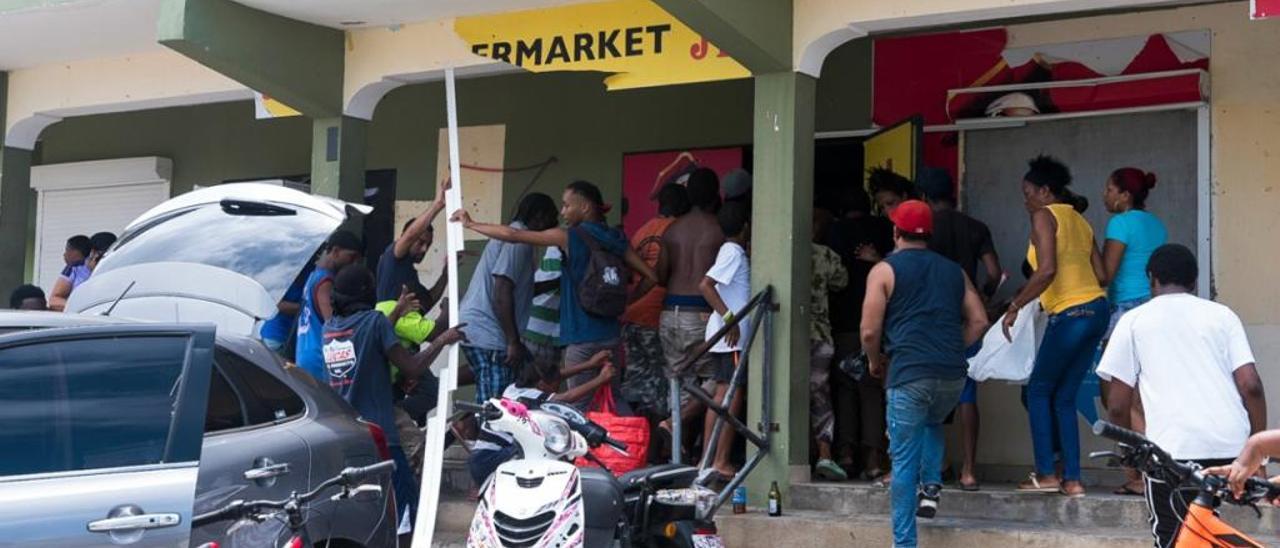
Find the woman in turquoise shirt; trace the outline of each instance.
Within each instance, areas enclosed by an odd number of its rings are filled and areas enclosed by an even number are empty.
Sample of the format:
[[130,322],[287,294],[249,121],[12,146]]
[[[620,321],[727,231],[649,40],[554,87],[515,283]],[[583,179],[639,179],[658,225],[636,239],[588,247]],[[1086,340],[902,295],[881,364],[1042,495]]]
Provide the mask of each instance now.
[[[1113,305],[1109,329],[1100,346],[1105,347],[1112,331],[1121,316],[1149,300],[1151,296],[1146,270],[1147,263],[1154,250],[1167,242],[1167,232],[1163,222],[1145,209],[1146,201],[1156,182],[1155,174],[1130,167],[1116,169],[1109,177],[1104,189],[1103,200],[1108,211],[1114,215],[1107,224],[1103,256],[1106,279],[1101,281],[1107,286],[1109,301]],[[1142,495],[1144,488],[1140,475],[1134,470],[1127,470],[1127,483],[1115,491],[1116,494]],[[1135,397],[1131,415],[1132,425],[1141,432],[1145,426],[1140,405]],[[1103,402],[1106,406],[1106,391],[1104,386]]]

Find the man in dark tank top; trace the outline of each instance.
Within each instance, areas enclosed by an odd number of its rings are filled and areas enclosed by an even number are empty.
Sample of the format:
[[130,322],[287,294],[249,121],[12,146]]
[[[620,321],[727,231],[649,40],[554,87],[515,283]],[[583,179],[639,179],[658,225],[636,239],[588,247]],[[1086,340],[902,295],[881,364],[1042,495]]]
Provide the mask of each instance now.
[[885,379],[890,446],[893,474],[890,490],[895,547],[913,547],[917,545],[916,516],[931,518],[936,514],[940,494],[943,451],[942,423],[958,402],[968,370],[964,349],[982,336],[988,324],[982,300],[960,265],[928,249],[928,240],[933,231],[933,212],[927,203],[911,199],[899,205],[890,215],[893,222],[896,251],[872,269],[868,280],[860,334],[872,376]]

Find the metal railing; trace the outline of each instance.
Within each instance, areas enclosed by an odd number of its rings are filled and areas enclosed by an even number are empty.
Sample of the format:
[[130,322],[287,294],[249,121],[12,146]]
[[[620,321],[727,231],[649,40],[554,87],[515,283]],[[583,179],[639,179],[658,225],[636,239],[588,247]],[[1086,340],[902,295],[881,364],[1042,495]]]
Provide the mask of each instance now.
[[[669,380],[669,388],[672,434],[672,463],[679,463],[682,443],[681,413],[682,409],[680,394],[681,389],[716,414],[713,428],[699,464],[700,471],[696,484],[704,486],[711,482],[714,470],[711,466],[722,430],[726,423],[748,442],[758,449],[721,491],[712,510],[712,514],[722,506],[756,466],[766,457],[771,447],[773,427],[772,407],[773,385],[773,315],[776,310],[772,286],[768,286],[753,297],[740,311],[735,311],[731,319],[707,341],[677,364],[676,371],[687,371],[731,330],[750,320],[740,340],[743,349],[724,397],[719,403],[691,378],[682,378],[681,374]],[[731,412],[731,404],[746,375],[752,345],[762,328],[763,332],[761,371],[761,419],[755,431]]]

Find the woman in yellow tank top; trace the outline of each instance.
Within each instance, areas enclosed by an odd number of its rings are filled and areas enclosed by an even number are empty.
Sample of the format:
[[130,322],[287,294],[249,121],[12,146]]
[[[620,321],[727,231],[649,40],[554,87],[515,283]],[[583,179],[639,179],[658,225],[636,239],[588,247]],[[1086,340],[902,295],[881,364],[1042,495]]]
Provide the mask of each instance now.
[[[1041,156],[1032,160],[1022,183],[1022,189],[1032,225],[1031,243],[1026,256],[1035,272],[1011,302],[1003,321],[1006,337],[1023,305],[1037,298],[1050,318],[1025,392],[1035,456],[1035,472],[1018,489],[1027,491],[1056,492],[1073,497],[1084,496],[1084,490],[1080,480],[1080,453],[1075,401],[1081,384],[1091,365],[1094,352],[1108,325],[1109,309],[1099,280],[1104,277],[1102,260],[1095,242],[1092,228],[1081,214],[1087,206],[1087,200],[1070,191],[1071,175],[1067,167],[1052,157]],[[1061,478],[1055,477],[1054,446],[1061,449],[1063,472]]]

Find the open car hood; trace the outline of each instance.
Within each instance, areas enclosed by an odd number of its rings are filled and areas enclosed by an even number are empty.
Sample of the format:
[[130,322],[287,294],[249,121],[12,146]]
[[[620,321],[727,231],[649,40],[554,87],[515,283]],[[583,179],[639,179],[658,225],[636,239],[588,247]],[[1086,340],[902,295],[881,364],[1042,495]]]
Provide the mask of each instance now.
[[67,305],[67,312],[101,313],[119,300],[111,315],[154,321],[214,322],[223,333],[253,334],[256,323],[274,316],[277,303],[331,233],[352,215],[367,213],[370,208],[272,185],[253,183],[231,183],[191,192],[164,202],[132,221],[89,279],[74,291]]

